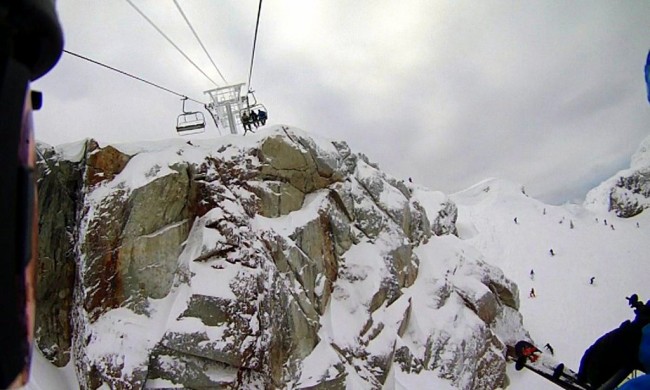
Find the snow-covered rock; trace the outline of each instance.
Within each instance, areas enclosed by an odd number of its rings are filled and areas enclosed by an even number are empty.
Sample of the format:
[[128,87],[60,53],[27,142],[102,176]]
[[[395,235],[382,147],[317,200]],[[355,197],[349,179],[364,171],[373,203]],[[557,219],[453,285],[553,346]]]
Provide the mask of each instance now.
[[[40,232],[45,245],[39,255],[50,266],[40,276],[49,286],[72,269],[75,274],[68,289],[59,292],[61,302],[49,305],[42,318],[58,313],[57,320],[37,332],[38,345],[48,359],[62,366],[72,353],[80,386],[93,389],[105,384],[113,388],[157,388],[179,386],[194,388],[379,388],[426,377],[433,383],[465,389],[495,388],[506,385],[506,345],[526,336],[519,310],[518,288],[500,270],[486,263],[483,254],[457,237],[457,208],[447,196],[403,183],[382,172],[364,156],[352,153],[346,145],[313,138],[300,130],[279,126],[258,132],[253,136],[186,142],[176,140],[145,144],[101,146],[88,140],[78,154],[55,148],[43,154],[40,198],[60,197],[65,218]],[[42,213],[42,221],[57,221],[59,210],[51,205]],[[65,322],[73,329],[65,342],[53,336]],[[67,167],[73,177],[61,181],[61,171],[47,167]],[[62,229],[69,233],[62,244],[53,237]]]
[[630,168],[619,172],[588,193],[585,201],[585,205],[593,210],[598,211],[604,210],[609,211],[614,211],[618,217],[628,218],[637,215],[650,207],[650,135],[641,144],[638,149],[632,157]]

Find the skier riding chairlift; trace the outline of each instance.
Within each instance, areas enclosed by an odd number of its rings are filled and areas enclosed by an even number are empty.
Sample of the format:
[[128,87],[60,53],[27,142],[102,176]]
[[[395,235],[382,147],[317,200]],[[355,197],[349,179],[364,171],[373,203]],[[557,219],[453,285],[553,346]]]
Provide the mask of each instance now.
[[246,110],[252,114],[256,109],[257,111],[256,115],[258,120],[258,126],[262,126],[266,124],[266,120],[268,119],[268,111],[263,104],[258,102],[253,92],[255,91],[249,90],[246,97],[244,98],[246,103]]

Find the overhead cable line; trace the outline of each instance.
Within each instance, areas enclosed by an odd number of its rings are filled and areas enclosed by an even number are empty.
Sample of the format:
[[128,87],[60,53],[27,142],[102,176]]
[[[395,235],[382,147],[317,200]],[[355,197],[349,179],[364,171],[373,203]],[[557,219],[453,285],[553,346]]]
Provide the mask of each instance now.
[[100,62],[70,51],[64,49],[63,52],[103,67],[121,74],[132,78],[150,85],[175,95],[182,98],[186,98],[200,104],[204,105],[204,103],[200,101],[190,98],[185,95],[179,93],[139,77]]
[[229,84],[228,83],[225,78],[217,66],[204,45],[190,22],[177,1],[178,0],[173,0],[177,8],[195,37],[212,64],[225,84]]
[[252,51],[250,66],[248,81],[248,86],[250,92],[251,89],[251,83],[253,67],[255,53],[257,36],[258,34],[258,30],[260,18],[262,4],[262,0],[260,0],[259,3],[257,18],[254,36]]
[[130,0],[126,0],[143,18],[163,36],[167,41],[183,55],[185,59],[189,61],[194,67],[210,81],[216,86],[219,85],[211,78],[195,63],[166,35],[154,22],[150,19]]

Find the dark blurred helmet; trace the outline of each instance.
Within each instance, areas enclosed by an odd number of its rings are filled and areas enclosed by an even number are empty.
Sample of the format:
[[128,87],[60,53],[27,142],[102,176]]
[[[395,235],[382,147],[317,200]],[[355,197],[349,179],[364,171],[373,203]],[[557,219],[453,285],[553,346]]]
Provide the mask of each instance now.
[[27,67],[32,80],[39,78],[51,69],[58,61],[62,53],[63,45],[63,35],[55,7],[55,0],[0,0],[0,16],[4,35],[3,39],[9,39],[13,50],[12,57]]

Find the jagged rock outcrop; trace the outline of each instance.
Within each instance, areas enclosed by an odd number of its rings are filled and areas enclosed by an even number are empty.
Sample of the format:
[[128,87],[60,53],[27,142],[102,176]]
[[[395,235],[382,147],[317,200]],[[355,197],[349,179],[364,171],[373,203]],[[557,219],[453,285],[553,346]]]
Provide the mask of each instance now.
[[456,223],[458,216],[458,211],[456,206],[453,202],[447,201],[443,203],[442,202],[440,210],[436,216],[432,228],[434,234],[438,236],[450,234],[457,236],[458,234]]
[[610,210],[614,211],[618,217],[628,218],[637,215],[650,206],[650,168],[646,169],[638,170],[625,177],[621,176],[611,190],[610,195]]
[[[239,137],[187,144],[181,141],[145,146],[100,146],[94,141],[86,141],[77,161],[69,161],[53,150],[43,154],[48,166],[69,166],[74,175],[53,188],[58,171],[42,169],[41,194],[72,194],[58,203],[66,212],[58,225],[43,230],[41,260],[52,259],[49,272],[40,274],[45,284],[56,286],[56,279],[73,271],[61,302],[46,306],[37,343],[49,359],[62,364],[73,353],[81,388],[94,389],[105,383],[112,388],[161,388],[180,385],[190,388],[258,388],[335,389],[354,382],[366,388],[381,388],[391,376],[406,376],[429,370],[461,389],[497,388],[505,383],[505,344],[526,335],[518,315],[518,288],[455,236],[456,207],[448,198],[418,190],[383,173],[364,156],[355,154],[344,144],[315,140],[299,130],[279,126],[243,139]],[[66,342],[52,336],[64,323],[75,330]],[[53,236],[56,229],[73,232],[63,243]],[[54,210],[43,213],[42,225],[51,224],[57,214]],[[45,320],[55,312],[66,319]],[[64,248],[65,256],[52,254]]]
[[37,302],[35,324],[35,338],[40,351],[54,364],[60,367],[65,365],[70,361],[71,333],[70,315],[73,303],[72,297],[75,277],[76,262],[74,244],[77,236],[76,222],[83,181],[79,162],[75,156],[56,156],[55,148],[39,143],[39,158],[37,162],[38,188],[38,206],[40,213],[38,247],[39,255],[36,296]]
[[608,211],[613,211],[618,217],[629,218],[639,214],[650,207],[650,136],[643,141],[638,149],[632,157],[630,168],[619,172],[611,178],[605,181],[588,193],[585,201],[585,205],[593,209],[605,209]]

